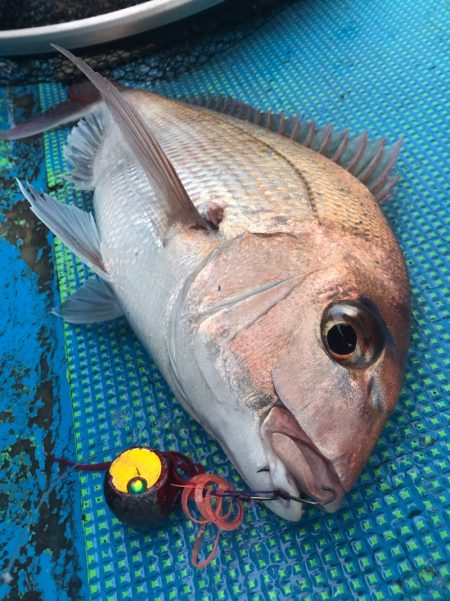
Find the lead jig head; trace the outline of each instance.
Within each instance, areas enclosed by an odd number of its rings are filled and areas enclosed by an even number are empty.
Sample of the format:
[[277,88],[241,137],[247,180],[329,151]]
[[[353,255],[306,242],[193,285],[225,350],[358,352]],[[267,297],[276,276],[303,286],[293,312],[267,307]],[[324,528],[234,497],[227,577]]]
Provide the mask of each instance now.
[[189,478],[203,471],[203,467],[194,463],[187,457],[180,453],[168,451],[162,452],[146,446],[141,446],[125,450],[114,459],[105,473],[104,488],[105,499],[112,512],[122,521],[130,526],[141,529],[148,529],[161,523],[173,509],[180,497],[180,489],[172,485],[186,482],[185,473]]
[[124,451],[114,459],[105,474],[104,485],[104,493],[107,504],[111,510],[121,521],[133,527],[145,529],[162,522],[173,507],[177,496],[172,487],[168,485],[169,465],[163,454],[149,447],[135,447]]

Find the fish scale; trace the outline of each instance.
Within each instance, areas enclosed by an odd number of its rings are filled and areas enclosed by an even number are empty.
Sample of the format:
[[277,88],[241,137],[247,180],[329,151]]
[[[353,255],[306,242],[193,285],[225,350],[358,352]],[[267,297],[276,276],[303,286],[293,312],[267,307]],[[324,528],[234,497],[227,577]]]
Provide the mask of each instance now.
[[[109,157],[108,163],[102,165],[100,173],[96,175],[96,185],[94,201],[94,206],[97,222],[104,246],[112,253],[120,250],[129,258],[133,255],[135,247],[143,246],[144,242],[158,240],[158,231],[161,224],[157,221],[158,215],[152,211],[152,190],[148,187],[147,178],[138,164],[127,154],[126,150],[121,152],[120,145],[117,154],[121,156],[118,162],[117,157]],[[130,235],[133,235],[134,245],[129,245]]]
[[[249,226],[254,231],[266,232],[264,220],[271,221],[281,213],[293,222],[301,222],[311,216],[311,211],[306,196],[299,192],[305,187],[301,175],[281,156],[277,156],[266,144],[255,142],[255,137],[237,132],[235,126],[218,115],[149,94],[127,92],[125,96],[136,102],[177,171],[195,205],[200,205],[213,199],[226,205],[226,216],[220,229],[229,237],[244,232]],[[281,226],[281,230],[289,231]]]
[[[245,122],[239,121],[232,117],[225,117],[241,130],[249,132],[260,140],[274,147],[275,150],[295,167],[307,183],[310,202],[314,207],[313,212],[320,222],[325,222],[329,225],[335,224],[350,231],[355,235],[361,235],[370,239],[376,243],[388,246],[394,243],[394,236],[377,203],[366,187],[349,174],[345,175],[337,165],[333,165],[318,153],[297,144],[270,131]],[[334,170],[336,177],[334,187],[331,182]]]
[[[393,233],[373,197],[354,177],[344,175],[339,167],[333,165],[319,154],[271,131],[224,114],[214,114],[198,107],[193,122],[191,116],[194,108],[163,99],[164,109],[159,120],[152,119],[151,109],[146,116],[161,143],[177,168],[195,204],[200,204],[198,187],[204,185],[208,178],[208,165],[225,165],[232,175],[229,190],[224,190],[227,207],[227,220],[220,228],[230,236],[246,229],[253,231],[291,231],[294,224],[302,229],[305,221],[311,218],[338,224],[355,234],[359,234],[387,247],[396,246]],[[146,95],[146,100],[140,103],[141,110],[146,114],[146,103],[160,102],[158,97]],[[215,186],[211,189],[207,186],[200,190],[208,198],[215,198],[217,194]],[[280,215],[289,221],[289,227],[283,228],[279,220]],[[252,195],[249,182],[256,183],[258,194]],[[197,149],[199,139],[206,144],[203,148]],[[336,177],[335,184],[330,183],[334,169]],[[167,122],[176,124],[174,133]],[[181,132],[185,132],[186,138],[181,138]],[[129,96],[135,97],[137,93],[133,92]],[[199,137],[194,136],[199,128]]]

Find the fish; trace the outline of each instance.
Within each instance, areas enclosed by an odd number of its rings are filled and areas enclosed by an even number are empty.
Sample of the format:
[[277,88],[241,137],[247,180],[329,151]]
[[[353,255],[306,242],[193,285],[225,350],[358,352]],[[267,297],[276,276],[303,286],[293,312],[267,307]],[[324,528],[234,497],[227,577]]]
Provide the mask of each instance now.
[[0,135],[3,140],[24,137],[82,117],[69,136],[65,151],[75,185],[93,192],[93,213],[80,210],[18,182],[32,210],[94,273],[55,313],[71,323],[92,323],[124,316],[159,368],[181,405],[221,446],[251,490],[282,490],[282,497],[265,501],[268,508],[285,520],[299,521],[304,513],[306,504],[288,499],[312,497],[329,512],[337,511],[360,475],[400,394],[410,334],[410,297],[408,275],[401,249],[380,205],[390,194],[399,176],[390,175],[402,141],[387,147],[385,138],[371,142],[366,133],[351,138],[348,130],[336,132],[331,125],[320,128],[297,117],[260,111],[235,99],[203,96],[173,100],[148,91],[123,88],[107,80],[70,52],[55,46],[89,79],[88,91],[41,116]]

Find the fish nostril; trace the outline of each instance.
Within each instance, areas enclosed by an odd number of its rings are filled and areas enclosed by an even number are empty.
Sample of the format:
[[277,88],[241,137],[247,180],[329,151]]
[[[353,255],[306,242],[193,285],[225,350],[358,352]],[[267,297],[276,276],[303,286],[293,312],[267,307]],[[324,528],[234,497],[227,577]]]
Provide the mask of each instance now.
[[367,389],[367,403],[374,409],[379,413],[383,413],[384,409],[384,405],[380,396],[379,392],[379,387],[376,382],[374,376],[371,376],[368,382]]
[[273,407],[277,407],[280,408],[285,409],[286,407],[283,402],[279,399],[274,403]]

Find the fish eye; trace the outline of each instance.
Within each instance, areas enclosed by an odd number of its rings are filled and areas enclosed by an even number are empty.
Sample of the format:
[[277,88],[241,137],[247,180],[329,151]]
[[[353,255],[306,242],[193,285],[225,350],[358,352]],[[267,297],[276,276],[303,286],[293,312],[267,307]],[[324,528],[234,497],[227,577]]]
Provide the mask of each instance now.
[[334,325],[329,329],[326,335],[327,339],[327,344],[329,348],[335,355],[342,356],[350,355],[355,351],[357,342],[357,335],[355,329],[349,324],[342,322]]
[[325,310],[321,325],[321,337],[326,352],[335,361],[346,367],[359,368],[365,367],[377,360],[385,345],[385,338],[382,325],[377,316],[371,309],[355,301],[349,300],[334,303]]

